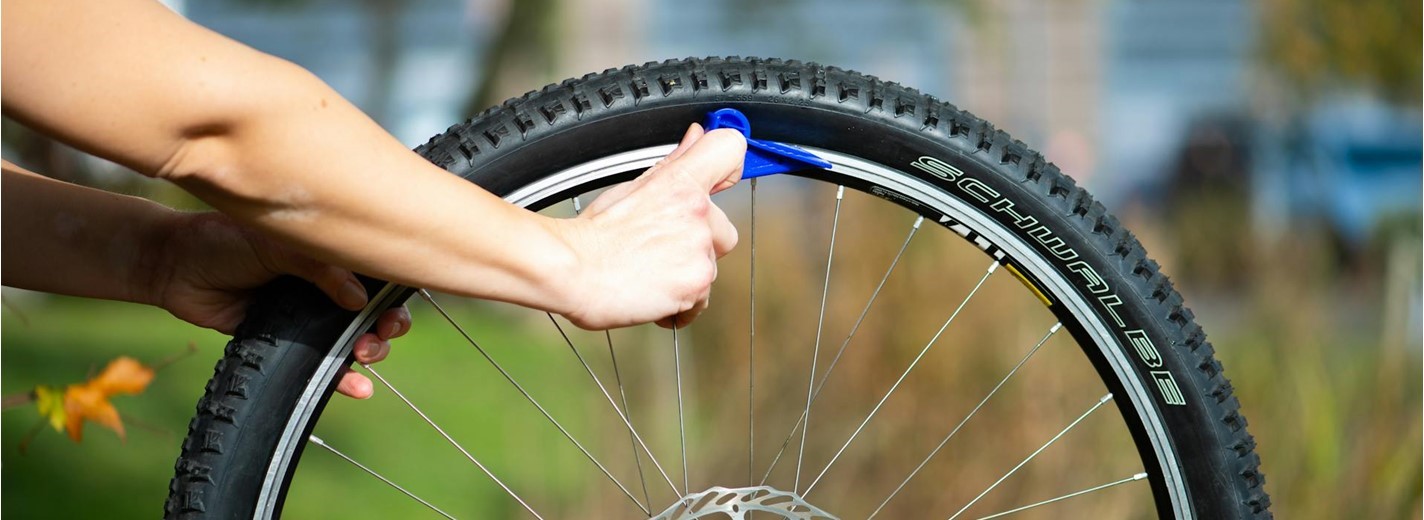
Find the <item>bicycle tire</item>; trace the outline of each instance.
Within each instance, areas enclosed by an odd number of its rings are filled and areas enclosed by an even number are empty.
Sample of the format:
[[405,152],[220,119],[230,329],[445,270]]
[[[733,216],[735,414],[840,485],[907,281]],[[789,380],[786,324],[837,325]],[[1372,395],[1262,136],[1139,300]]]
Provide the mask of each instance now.
[[[1254,442],[1210,343],[1176,290],[1136,239],[1105,208],[1039,154],[974,115],[918,91],[852,71],[796,61],[731,57],[650,62],[568,80],[508,101],[450,129],[415,150],[435,164],[502,196],[591,158],[663,144],[714,108],[735,107],[750,116],[758,137],[843,152],[897,168],[909,179],[949,193],[1025,239],[1073,287],[1052,288],[1029,276],[1053,303],[1068,297],[1089,301],[1099,322],[1116,324],[1111,332],[1123,356],[1137,360],[1126,374],[1113,374],[1106,357],[1091,351],[1082,318],[1057,305],[1058,312],[1114,392],[1130,384],[1154,390],[1157,402],[1118,402],[1148,469],[1160,462],[1154,449],[1161,443],[1173,449],[1187,495],[1185,512],[1196,518],[1271,518]],[[401,304],[411,291],[366,279],[374,303],[365,313],[344,312],[303,282],[284,278],[264,288],[224,353],[199,403],[176,465],[164,514],[169,518],[247,518],[259,510],[258,497],[275,495],[274,517],[296,464],[273,465],[274,453],[298,461],[305,444],[281,440],[299,414],[300,434],[308,435],[335,387],[335,378],[312,383],[318,391],[303,393],[324,363],[349,363],[341,338],[368,327],[380,309]],[[1160,511],[1181,511],[1181,499],[1156,478],[1152,489]],[[1142,414],[1155,414],[1166,439],[1150,439]],[[889,193],[879,195],[923,213],[932,211],[919,201]],[[995,245],[980,245],[993,255]],[[875,186],[855,186],[870,193]]]

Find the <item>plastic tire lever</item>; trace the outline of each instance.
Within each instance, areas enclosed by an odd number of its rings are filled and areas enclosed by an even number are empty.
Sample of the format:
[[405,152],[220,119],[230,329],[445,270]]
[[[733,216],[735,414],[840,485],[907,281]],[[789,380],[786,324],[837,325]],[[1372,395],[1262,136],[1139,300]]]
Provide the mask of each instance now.
[[831,163],[809,152],[793,146],[777,142],[752,138],[750,124],[746,116],[738,110],[730,108],[725,108],[709,113],[706,119],[705,129],[709,131],[721,128],[730,128],[738,131],[746,137],[747,150],[741,179],[748,179],[769,175],[811,169],[831,169]]

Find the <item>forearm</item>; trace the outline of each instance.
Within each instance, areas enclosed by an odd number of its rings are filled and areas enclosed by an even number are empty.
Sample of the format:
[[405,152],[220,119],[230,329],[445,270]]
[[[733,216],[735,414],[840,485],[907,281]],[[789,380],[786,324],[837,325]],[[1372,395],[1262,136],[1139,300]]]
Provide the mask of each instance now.
[[286,239],[315,258],[395,282],[481,298],[501,300],[558,312],[564,311],[566,296],[557,276],[570,274],[575,262],[572,252],[554,231],[557,222],[508,204],[474,185],[450,175],[410,151],[324,85],[303,73],[273,82],[273,101],[223,135],[191,141],[162,174],[221,210],[253,226]]
[[3,259],[3,284],[9,286],[55,293],[153,304],[152,294],[145,288],[151,284],[142,278],[149,276],[161,253],[161,245],[178,214],[158,204],[138,198],[113,194],[44,178],[5,162],[3,169],[3,233],[0,245]]
[[4,113],[91,152],[120,162],[138,171],[170,179],[243,222],[283,238],[315,258],[378,277],[417,286],[564,312],[568,297],[557,276],[567,275],[576,263],[569,248],[554,231],[556,222],[507,204],[479,188],[448,175],[411,152],[319,80],[294,65],[253,50],[182,19],[155,2],[118,0],[101,4],[63,0],[7,2],[4,32]]

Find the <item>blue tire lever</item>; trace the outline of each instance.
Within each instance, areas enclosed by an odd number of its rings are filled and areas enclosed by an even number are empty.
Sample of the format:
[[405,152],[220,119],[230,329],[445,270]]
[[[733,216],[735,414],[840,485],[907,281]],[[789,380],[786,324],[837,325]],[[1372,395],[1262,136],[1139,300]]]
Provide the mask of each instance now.
[[769,175],[811,169],[831,169],[831,163],[805,150],[786,144],[752,138],[749,119],[737,109],[723,108],[707,114],[705,127],[707,131],[723,128],[735,129],[744,135],[747,144],[742,179],[748,179]]

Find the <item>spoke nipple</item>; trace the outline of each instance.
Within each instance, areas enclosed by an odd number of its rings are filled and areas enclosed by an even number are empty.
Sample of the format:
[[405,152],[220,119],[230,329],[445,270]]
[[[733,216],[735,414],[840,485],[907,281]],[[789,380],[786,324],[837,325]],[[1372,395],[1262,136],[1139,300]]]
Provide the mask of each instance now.
[[1137,480],[1141,480],[1147,478],[1148,474],[1146,472],[1142,472],[1134,475],[1133,474],[1132,480],[1137,481]]
[[1000,264],[996,261],[997,262],[992,262],[987,271],[987,273],[992,273],[996,271]]
[[845,189],[843,185],[840,185],[837,192],[836,197],[837,200],[841,200],[843,197]]
[[574,210],[576,214],[581,212],[582,208],[581,201],[579,197],[574,197],[572,200]]
[[1055,333],[1062,328],[1062,325],[1060,321],[1053,326],[1052,326],[1049,332],[1051,334]]
[[1099,400],[1099,403],[1105,403],[1113,398],[1113,394],[1112,393],[1108,393],[1103,397]]
[[315,435],[309,435],[309,441],[320,446],[326,446],[326,443],[321,439]]
[[919,229],[921,225],[924,220],[924,215],[920,215],[916,220],[912,226],[913,229]]

